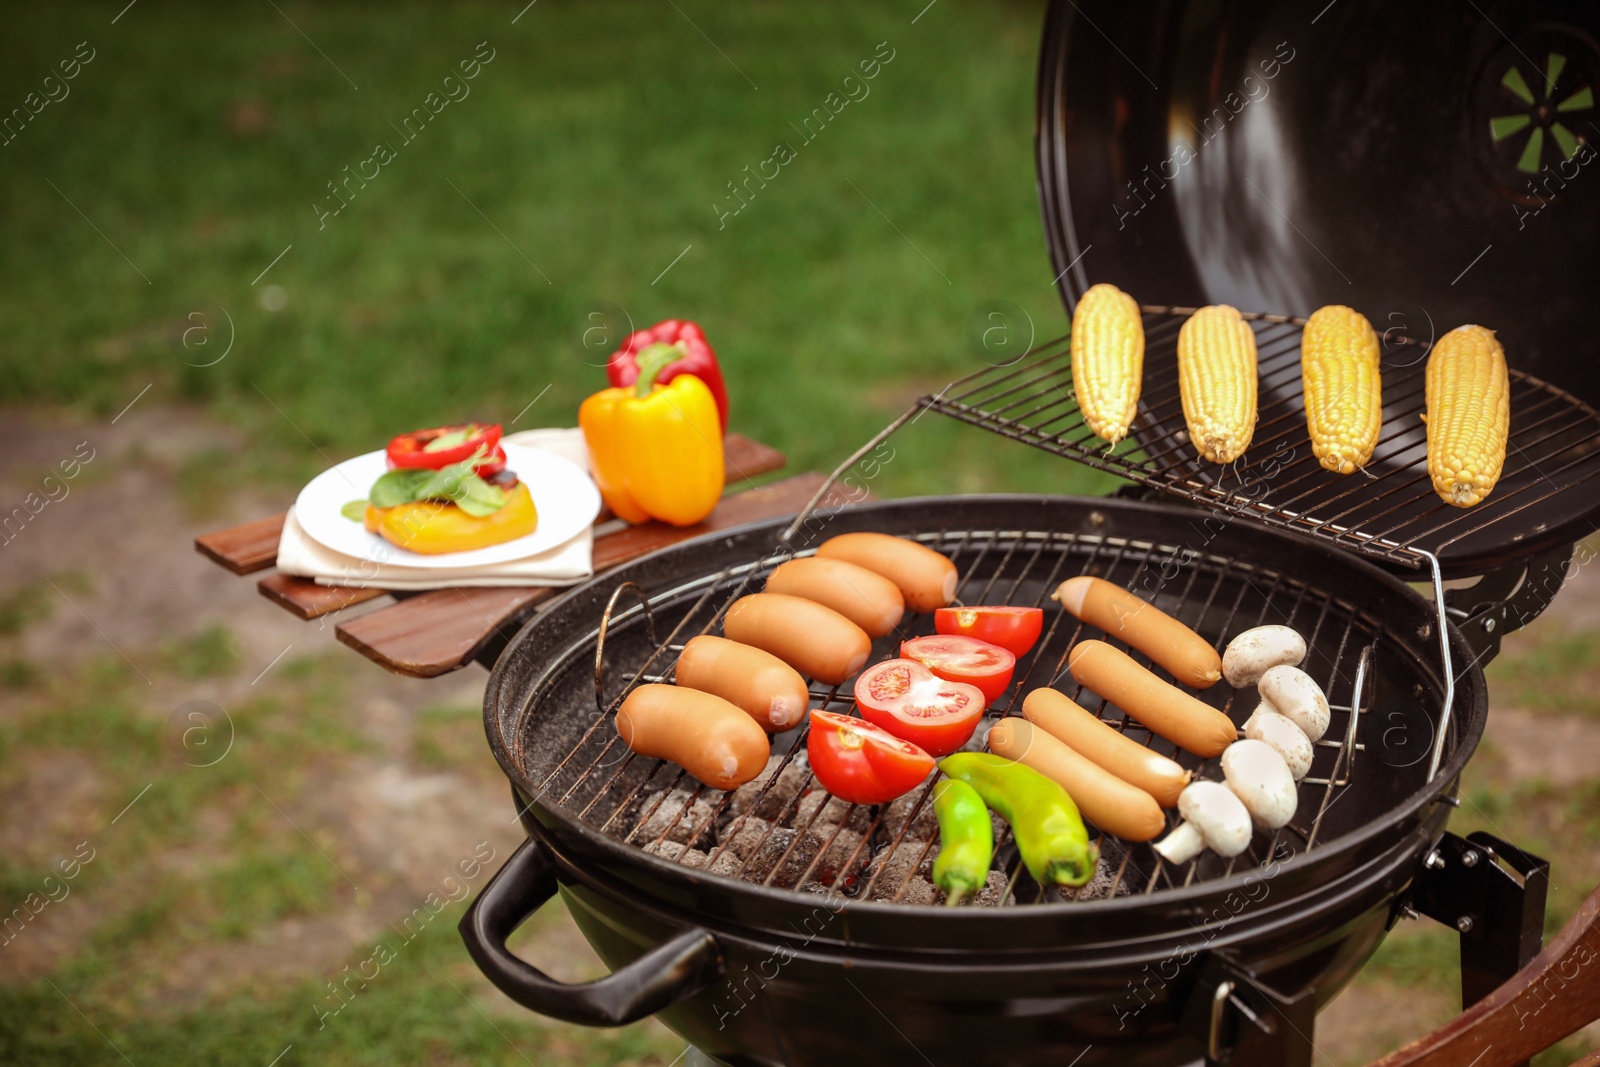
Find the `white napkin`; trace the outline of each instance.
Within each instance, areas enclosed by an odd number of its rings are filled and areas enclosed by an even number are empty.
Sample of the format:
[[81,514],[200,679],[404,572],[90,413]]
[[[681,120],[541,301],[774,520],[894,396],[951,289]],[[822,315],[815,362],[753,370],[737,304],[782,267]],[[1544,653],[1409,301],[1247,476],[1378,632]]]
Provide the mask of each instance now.
[[[507,562],[445,569],[416,567],[394,562],[374,562],[333,550],[305,535],[291,507],[281,534],[276,565],[280,573],[313,578],[318,585],[413,590],[455,587],[565,586],[577,584],[592,576],[592,525],[562,544],[535,555]],[[505,436],[504,442],[552,452],[588,470],[588,454],[580,429],[532,429]]]

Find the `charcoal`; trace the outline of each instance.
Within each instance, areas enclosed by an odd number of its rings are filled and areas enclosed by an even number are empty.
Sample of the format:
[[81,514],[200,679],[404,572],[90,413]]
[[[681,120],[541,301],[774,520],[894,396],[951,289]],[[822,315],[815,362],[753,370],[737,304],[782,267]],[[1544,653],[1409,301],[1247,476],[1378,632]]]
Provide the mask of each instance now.
[[1005,872],[990,869],[986,884],[975,893],[969,903],[973,906],[986,907],[994,907],[1014,903],[1014,895],[1006,893],[1007,879]]
[[698,849],[688,848],[685,844],[670,840],[664,840],[645,846],[645,851],[688,867],[701,868],[705,867],[711,858],[707,853]]
[[931,880],[931,870],[936,851],[931,849],[923,856],[923,844],[907,841],[897,848],[883,847],[874,856],[868,875],[874,879],[869,900],[891,901],[900,893],[898,903],[929,904],[936,902],[937,892]]
[[737,817],[748,812],[763,819],[777,819],[793,809],[789,802],[806,784],[809,774],[809,766],[805,753],[796,753],[764,798],[762,791],[784,759],[784,755],[774,755],[770,757],[766,767],[756,778],[734,791],[725,810],[730,817]]
[[[1061,895],[1070,900],[1082,901],[1104,899],[1112,896],[1111,888],[1116,872],[1116,863],[1111,862],[1112,857],[1102,855],[1098,861],[1096,871],[1088,883],[1076,890],[1062,886]],[[1115,896],[1127,896],[1132,892],[1125,879],[1116,888]]]
[[687,845],[698,834],[698,839],[691,842],[702,847],[709,844],[712,832],[709,822],[715,809],[714,803],[704,797],[695,800],[688,791],[674,790],[664,797],[654,811],[650,812],[651,801],[644,807],[649,816],[632,836],[632,840],[647,845],[659,839]]
[[832,827],[843,826],[857,834],[867,833],[871,824],[871,808],[859,805],[852,805],[838,798],[829,796],[823,789],[813,789],[803,796],[796,807],[794,815],[785,821],[798,828],[809,826],[817,832],[830,833]]
[[848,830],[829,825],[803,832],[790,828],[775,828],[763,820],[750,818],[727,840],[725,849],[709,869],[717,873],[739,875],[750,881],[761,882],[772,876],[769,884],[782,888],[795,888],[809,867],[812,881],[828,886],[850,867],[859,866],[865,849],[860,848],[860,836]]
[[[884,832],[891,841],[899,837],[908,820],[910,825],[905,834],[906,844],[914,841],[923,842],[934,839],[938,832],[931,794],[924,797],[924,790],[917,788],[890,803],[885,811],[882,825]],[[921,806],[913,818],[911,814],[920,800]]]
[[775,831],[772,823],[762,818],[750,816],[727,826],[723,834],[723,851],[742,861],[751,859],[754,854]]

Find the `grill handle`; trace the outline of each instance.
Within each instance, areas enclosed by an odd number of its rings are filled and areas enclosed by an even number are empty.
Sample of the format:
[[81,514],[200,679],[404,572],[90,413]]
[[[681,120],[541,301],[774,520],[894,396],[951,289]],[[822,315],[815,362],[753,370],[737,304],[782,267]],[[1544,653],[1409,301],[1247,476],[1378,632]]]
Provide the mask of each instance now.
[[712,934],[700,929],[686,930],[608,976],[588,983],[561,983],[508,951],[507,941],[511,933],[557,893],[557,867],[537,839],[529,837],[475,898],[458,927],[472,960],[497,988],[521,1005],[545,1016],[585,1026],[606,1027],[626,1025],[666,1008],[703,987],[721,971],[720,950]]

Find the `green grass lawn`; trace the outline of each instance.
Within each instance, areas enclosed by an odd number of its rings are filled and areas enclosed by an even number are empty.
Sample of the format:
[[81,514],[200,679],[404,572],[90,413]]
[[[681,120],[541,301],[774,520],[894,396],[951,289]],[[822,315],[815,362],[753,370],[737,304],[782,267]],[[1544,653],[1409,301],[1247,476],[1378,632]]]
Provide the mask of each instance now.
[[[511,24],[523,2],[434,5],[181,5],[142,0],[114,24],[101,8],[39,8],[9,22],[0,44],[0,103],[20,102],[85,39],[94,57],[1,154],[0,401],[58,400],[113,415],[151,382],[153,396],[190,399],[247,430],[247,455],[206,457],[205,474],[299,481],[335,458],[372,448],[400,429],[472,418],[570,426],[579,400],[603,384],[606,326],[688,316],[703,323],[727,366],[736,428],[784,448],[795,467],[829,468],[920,394],[1065,331],[1036,205],[1031,144],[1034,61],[1040,4],[968,5],[911,3],[766,5],[539,2]],[[940,419],[904,431],[875,490],[882,494],[995,489],[1098,490],[1108,479]],[[443,79],[473,57],[491,57],[470,81]],[[1002,299],[1023,310],[1006,321],[984,317]],[[402,126],[433,92],[437,115]],[[364,164],[381,140],[394,149],[389,163]],[[783,142],[793,157],[777,168],[762,165]],[[971,338],[993,325],[988,353]]]

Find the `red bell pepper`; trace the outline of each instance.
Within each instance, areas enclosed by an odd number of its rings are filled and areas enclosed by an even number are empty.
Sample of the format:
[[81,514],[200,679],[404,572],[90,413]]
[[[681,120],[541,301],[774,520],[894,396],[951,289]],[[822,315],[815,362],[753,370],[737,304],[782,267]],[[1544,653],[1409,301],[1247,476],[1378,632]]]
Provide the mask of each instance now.
[[[723,434],[727,433],[729,408],[726,386],[714,352],[697,323],[668,319],[648,329],[634,332],[608,360],[607,375],[611,386],[624,388],[634,385],[639,376],[639,362],[647,350],[674,347],[683,354],[668,362],[655,379],[657,384],[665,385],[681,374],[692,374],[707,385],[715,401]],[[652,352],[657,358],[664,353]]]
[[397,436],[390,441],[386,450],[389,469],[417,468],[438,470],[466,460],[481,448],[488,457],[474,468],[475,473],[484,478],[490,477],[505,467],[506,455],[500,444],[502,429],[500,424],[464,424],[415,431]]

